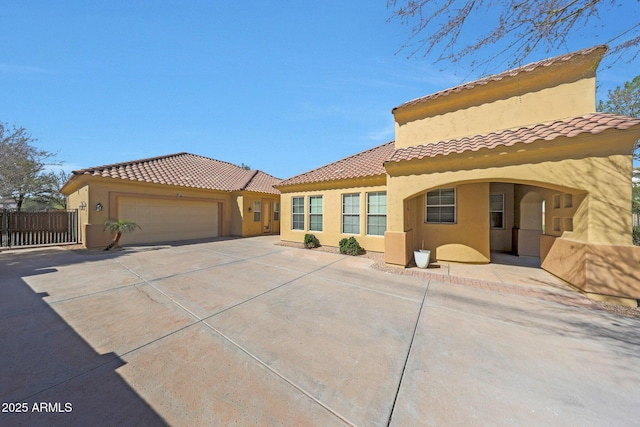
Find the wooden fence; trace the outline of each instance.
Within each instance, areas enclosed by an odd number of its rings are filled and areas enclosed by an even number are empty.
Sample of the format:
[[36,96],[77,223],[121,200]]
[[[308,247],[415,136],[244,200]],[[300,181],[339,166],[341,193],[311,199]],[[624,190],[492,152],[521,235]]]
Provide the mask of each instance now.
[[2,232],[0,246],[5,247],[51,245],[78,242],[78,216],[76,210],[69,211],[27,212],[3,209],[0,213],[0,220]]

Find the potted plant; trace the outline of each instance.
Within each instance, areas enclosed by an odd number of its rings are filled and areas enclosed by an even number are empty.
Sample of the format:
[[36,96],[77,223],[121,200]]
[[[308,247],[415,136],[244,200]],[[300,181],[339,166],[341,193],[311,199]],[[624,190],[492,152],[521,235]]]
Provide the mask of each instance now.
[[423,269],[428,267],[430,260],[430,250],[425,250],[424,247],[424,240],[422,240],[422,245],[420,250],[415,250],[414,252],[414,256],[416,264],[418,268],[423,268]]

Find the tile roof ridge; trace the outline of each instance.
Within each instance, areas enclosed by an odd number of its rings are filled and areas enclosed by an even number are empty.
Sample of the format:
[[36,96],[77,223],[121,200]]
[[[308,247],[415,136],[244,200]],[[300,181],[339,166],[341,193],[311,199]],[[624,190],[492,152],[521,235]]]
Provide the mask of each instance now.
[[283,179],[274,176],[262,170],[258,169],[256,169],[257,173],[253,176],[255,177],[259,174],[263,174],[268,176],[274,179],[278,180],[282,180]]
[[277,181],[282,181],[282,179],[274,176],[259,169],[254,169],[252,170],[247,170],[250,174],[244,184],[239,186],[238,190],[246,190],[262,175]]
[[185,155],[198,156],[187,152],[178,152],[178,153],[139,159],[121,162],[90,167],[72,171],[72,174],[79,175],[92,171],[132,165],[142,163],[166,159],[166,158],[177,157]]
[[242,167],[236,164],[227,161],[216,159],[210,157],[189,153],[179,153],[182,154],[187,154],[207,160],[215,161],[221,163],[222,163],[233,166],[239,169],[243,169]]
[[73,171],[72,172],[73,175],[81,175],[92,171],[109,169],[114,168],[130,166],[138,164],[147,163],[172,158],[177,158],[187,156],[195,157],[206,160],[225,164],[241,169],[241,167],[233,163],[187,152],[179,152],[176,153],[139,159],[137,159],[109,164],[85,168]]
[[294,178],[305,176],[317,171],[320,169],[326,168],[348,160],[362,155],[381,148],[387,145],[394,144],[396,140],[392,140],[382,144],[354,154],[324,165],[318,167],[313,169],[283,180],[284,181],[288,181]]
[[597,50],[604,50],[603,55],[608,49],[607,44],[601,44],[590,47],[533,62],[511,69],[494,74],[489,75],[469,82],[464,83],[427,95],[410,100],[392,109],[392,112],[407,106],[413,105],[453,93],[465,89],[472,89],[480,84],[487,83],[491,81],[498,81],[505,77],[514,77],[519,74],[525,72],[530,72],[541,67],[549,66],[570,60],[575,57],[587,55]]
[[260,171],[257,169],[253,169],[255,170],[248,170],[249,174],[248,177],[244,183],[244,184],[239,186],[240,191],[241,190],[246,190],[246,189],[257,175]]
[[209,189],[223,191],[235,191],[254,188],[260,191],[271,192],[270,185],[280,180],[257,169],[249,170],[232,163],[185,152],[172,154],[129,161],[100,166],[73,171],[73,177],[86,176],[95,176],[153,183],[158,184],[167,184],[186,187]]

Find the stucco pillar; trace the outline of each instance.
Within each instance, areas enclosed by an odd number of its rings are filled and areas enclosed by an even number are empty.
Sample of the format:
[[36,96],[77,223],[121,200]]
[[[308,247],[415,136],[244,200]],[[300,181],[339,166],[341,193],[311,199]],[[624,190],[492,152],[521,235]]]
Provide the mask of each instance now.
[[384,237],[385,237],[384,258],[385,263],[404,267],[408,265],[413,255],[412,245],[413,239],[412,231],[402,232],[390,231],[386,231]]

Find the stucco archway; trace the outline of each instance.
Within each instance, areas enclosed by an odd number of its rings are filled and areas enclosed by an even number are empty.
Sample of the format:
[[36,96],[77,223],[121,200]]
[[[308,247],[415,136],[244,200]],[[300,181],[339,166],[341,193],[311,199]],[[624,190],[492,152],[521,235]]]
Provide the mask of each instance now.
[[[480,263],[490,263],[494,254],[499,253],[540,258],[543,234],[556,238],[567,232],[571,232],[575,213],[587,194],[571,188],[549,187],[545,183],[519,182],[515,180],[490,179],[485,181],[457,181],[415,192],[403,200],[402,218],[407,247],[410,251],[421,248],[430,249],[437,259],[461,262]],[[425,209],[429,192],[439,189],[455,189],[455,222],[448,224],[433,224],[426,220]],[[549,206],[550,211],[545,214],[543,206]],[[562,202],[558,209],[553,205]]]

